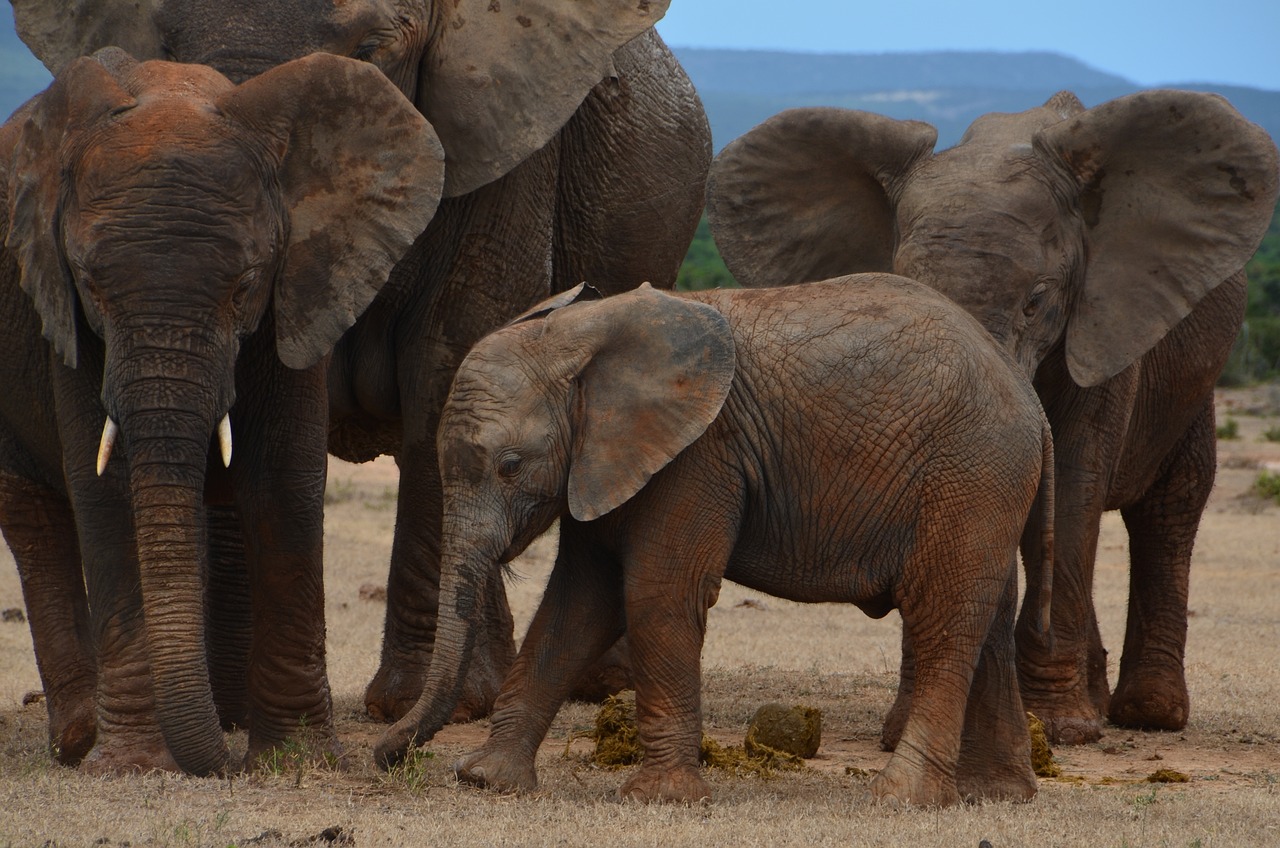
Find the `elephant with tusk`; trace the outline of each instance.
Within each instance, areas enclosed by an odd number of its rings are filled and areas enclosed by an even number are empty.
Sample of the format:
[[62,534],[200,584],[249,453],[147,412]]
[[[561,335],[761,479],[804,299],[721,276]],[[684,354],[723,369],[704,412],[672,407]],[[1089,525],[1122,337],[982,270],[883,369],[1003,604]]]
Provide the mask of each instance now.
[[433,217],[443,189],[444,155],[432,126],[379,71],[355,60],[320,54],[287,63],[239,86],[206,66],[137,61],[116,47],[67,63],[48,90],[25,105],[0,130],[0,223],[5,241],[0,270],[0,525],[18,563],[50,716],[50,744],[59,760],[105,771],[163,768],[211,775],[229,767],[207,656],[206,593],[214,566],[209,539],[242,536],[254,615],[245,688],[250,760],[298,732],[300,723],[336,751],[325,665],[322,564],[323,498],[327,460],[326,369],[334,344],[384,286],[391,268]]

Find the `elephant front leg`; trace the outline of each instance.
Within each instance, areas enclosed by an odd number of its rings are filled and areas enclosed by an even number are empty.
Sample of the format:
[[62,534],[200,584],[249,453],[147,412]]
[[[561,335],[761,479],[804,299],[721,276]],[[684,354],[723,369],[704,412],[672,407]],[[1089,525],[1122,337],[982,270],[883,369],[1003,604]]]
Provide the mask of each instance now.
[[1199,523],[1213,485],[1216,469],[1216,443],[1213,406],[1210,398],[1167,460],[1159,478],[1138,502],[1121,510],[1130,538],[1130,588],[1125,642],[1116,689],[1110,704],[1109,719],[1119,726],[1144,729],[1179,730],[1186,726],[1190,708],[1184,668],[1187,622],[1190,560]]
[[90,751],[96,738],[96,719],[93,702],[97,681],[88,610],[74,520],[66,498],[16,474],[0,471],[0,525],[17,565],[37,663],[46,698],[50,752],[63,765],[76,765]]
[[610,555],[587,544],[581,526],[566,518],[562,520],[560,551],[545,593],[495,705],[490,736],[483,746],[454,765],[459,780],[503,791],[530,790],[536,787],[535,756],[557,711],[582,673],[605,653],[624,631],[621,571]]
[[257,350],[256,346],[270,343],[256,335],[241,357],[237,377],[241,400],[231,411],[234,451],[230,469],[241,516],[252,611],[252,645],[247,677],[249,700],[249,741],[245,764],[251,766],[290,739],[300,744],[310,760],[332,760],[341,753],[333,726],[332,703],[326,671],[323,572],[323,503],[327,458],[327,423],[324,363],[304,371],[289,371],[280,364],[272,348]]

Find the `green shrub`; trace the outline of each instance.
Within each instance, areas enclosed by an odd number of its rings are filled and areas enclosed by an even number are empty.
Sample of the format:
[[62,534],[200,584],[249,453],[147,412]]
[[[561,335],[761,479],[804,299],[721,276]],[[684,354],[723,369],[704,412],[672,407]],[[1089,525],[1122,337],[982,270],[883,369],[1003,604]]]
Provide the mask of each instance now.
[[1238,422],[1234,418],[1228,417],[1223,424],[1216,427],[1216,435],[1219,440],[1234,440],[1239,438],[1239,427]]
[[1262,435],[1264,440],[1271,442],[1280,442],[1280,426],[1274,426],[1264,431]]
[[1261,497],[1274,500],[1280,504],[1280,473],[1264,470],[1258,475],[1253,488],[1255,493]]

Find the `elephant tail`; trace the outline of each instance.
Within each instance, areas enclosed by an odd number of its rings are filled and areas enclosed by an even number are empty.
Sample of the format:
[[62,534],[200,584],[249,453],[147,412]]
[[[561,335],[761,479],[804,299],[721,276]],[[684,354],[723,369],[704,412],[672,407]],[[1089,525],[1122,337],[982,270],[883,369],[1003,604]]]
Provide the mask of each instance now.
[[1053,440],[1050,426],[1042,411],[1042,465],[1036,502],[1040,520],[1040,567],[1038,577],[1038,587],[1033,587],[1029,580],[1028,590],[1037,589],[1038,629],[1049,645],[1052,646],[1051,607],[1054,560],[1055,496],[1055,469]]

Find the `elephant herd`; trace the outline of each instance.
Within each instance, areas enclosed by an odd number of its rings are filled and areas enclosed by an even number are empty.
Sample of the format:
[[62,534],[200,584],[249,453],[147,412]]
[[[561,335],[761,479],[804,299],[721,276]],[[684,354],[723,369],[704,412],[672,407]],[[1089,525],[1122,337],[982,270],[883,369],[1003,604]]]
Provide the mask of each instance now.
[[[322,529],[327,454],[358,462],[392,454],[401,470],[381,660],[364,696],[368,713],[393,724],[374,753],[387,766],[449,721],[493,714],[489,741],[455,767],[460,779],[505,790],[536,786],[533,755],[563,699],[625,676],[635,688],[644,761],[621,792],[644,800],[697,800],[710,794],[698,771],[700,653],[707,615],[724,577],[797,601],[850,601],[876,617],[898,608],[904,624],[900,686],[881,738],[892,759],[870,786],[875,798],[919,805],[1035,795],[1024,709],[1034,710],[1060,745],[1096,741],[1104,725],[1181,729],[1191,712],[1183,668],[1190,556],[1216,467],[1212,388],[1243,320],[1246,263],[1266,231],[1280,191],[1280,155],[1271,139],[1215,94],[1150,90],[1087,109],[1067,91],[1026,112],[979,117],[956,146],[937,152],[930,125],[844,109],[790,109],[747,132],[713,159],[709,127],[693,85],[653,29],[665,0],[269,0],[12,0],[19,33],[56,79],[0,127],[0,526],[17,563],[49,715],[49,746],[59,762],[105,773],[168,768],[205,776],[232,769],[224,729],[248,728],[247,768],[306,725],[311,741],[338,751],[325,662]],[[1131,549],[1128,624],[1114,692],[1090,596],[1101,512],[1121,510]],[[544,599],[517,656],[500,567],[559,519],[561,547]],[[719,248],[744,291],[669,294],[704,204]],[[1019,550],[1028,588],[1017,611]]]

